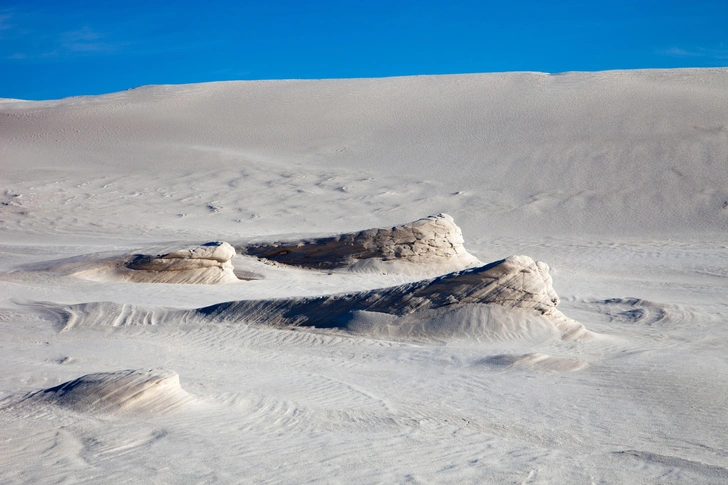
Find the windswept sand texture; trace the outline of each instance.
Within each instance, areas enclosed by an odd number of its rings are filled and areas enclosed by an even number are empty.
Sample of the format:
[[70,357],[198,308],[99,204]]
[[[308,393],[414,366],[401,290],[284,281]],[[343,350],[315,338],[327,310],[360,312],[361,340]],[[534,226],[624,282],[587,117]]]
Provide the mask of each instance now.
[[119,276],[126,280],[134,282],[167,283],[212,284],[238,281],[231,261],[235,254],[235,249],[229,244],[225,242],[211,242],[199,246],[158,255],[137,255],[125,264],[126,271],[120,272]]
[[242,249],[247,254],[289,265],[320,269],[334,269],[347,267],[351,270],[370,271],[385,271],[423,273],[431,272],[444,273],[482,264],[465,250],[462,231],[455,223],[452,217],[446,214],[440,214],[390,228],[372,229],[330,237],[297,241],[253,244]]
[[[565,317],[556,308],[559,299],[552,287],[547,265],[524,256],[513,256],[504,260],[466,271],[448,274],[438,278],[384,289],[355,294],[334,295],[316,298],[263,301],[228,302],[196,310],[194,314],[215,321],[253,323],[286,326],[309,326],[319,328],[340,328],[373,336],[430,338],[459,337],[481,338],[486,335],[492,338],[521,338],[534,331],[534,327],[547,326],[551,335],[570,340],[589,334],[582,325]],[[490,308],[484,310],[481,305],[494,305],[507,309],[527,310],[509,318],[506,312],[495,313],[502,318],[489,316]]]
[[189,323],[225,323],[233,325],[263,325],[288,328],[297,327],[323,329],[338,329],[372,337],[431,339],[447,338],[509,340],[535,339],[540,340],[551,338],[573,340],[591,335],[581,324],[566,317],[556,308],[559,299],[552,287],[547,265],[524,256],[512,256],[507,259],[469,270],[445,275],[438,278],[365,292],[329,295],[316,298],[299,298],[233,301],[192,310],[176,310],[160,308],[147,308],[110,302],[97,302],[61,307],[45,306],[57,321],[62,332],[81,327],[109,327],[143,325],[180,326]]
[[692,483],[723,484],[728,480],[728,242],[728,69],[684,69],[559,74],[524,73],[351,80],[240,82],[144,87],[119,93],[43,102],[0,101],[0,483]]
[[166,369],[151,369],[147,370],[134,370],[89,374],[59,385],[30,394],[21,400],[18,406],[31,403],[40,404],[50,404],[67,408],[80,413],[97,414],[142,413],[168,413],[177,410],[190,400],[189,395],[180,388],[179,377],[176,372]]

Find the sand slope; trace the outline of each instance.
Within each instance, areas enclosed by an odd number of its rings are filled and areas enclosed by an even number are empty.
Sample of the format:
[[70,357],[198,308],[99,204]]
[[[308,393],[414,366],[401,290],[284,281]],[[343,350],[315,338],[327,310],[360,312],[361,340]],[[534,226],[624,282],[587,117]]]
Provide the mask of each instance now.
[[89,374],[53,387],[29,394],[17,406],[24,406],[34,404],[52,404],[73,410],[80,413],[101,414],[136,413],[167,413],[175,411],[191,401],[191,397],[181,389],[177,373],[167,369],[150,369],[148,370],[129,370],[103,373]]
[[321,269],[336,269],[345,267],[352,271],[409,272],[425,275],[445,273],[483,264],[465,250],[462,231],[455,223],[452,217],[446,214],[440,214],[390,228],[370,229],[354,233],[342,234],[331,237],[297,241],[252,244],[241,249],[247,254],[289,265]]
[[543,340],[552,338],[570,340],[586,337],[591,334],[581,324],[566,317],[556,307],[560,300],[553,288],[547,265],[524,256],[514,256],[476,268],[404,285],[358,293],[336,294],[314,298],[302,298],[232,301],[188,311],[177,311],[167,308],[150,308],[106,302],[85,303],[66,307],[46,306],[56,318],[61,332],[80,327],[109,327],[141,325],[156,325],[181,326],[193,322],[268,325],[278,327],[313,327],[321,329],[340,329],[367,336],[426,339],[459,338],[502,340]]
[[[238,171],[233,187],[246,187],[230,198],[221,192],[198,205],[218,214],[241,207],[244,220],[252,214],[268,215],[277,198],[253,198],[237,205],[255,187],[247,183],[276,174],[281,166],[294,165],[283,177],[259,182],[288,185],[282,192],[294,208],[290,215],[307,218],[322,231],[341,232],[333,222],[345,213],[395,209],[391,202],[374,199],[364,204],[377,184],[370,181],[396,177],[401,182],[382,191],[381,196],[404,189],[412,192],[401,214],[353,222],[352,228],[377,227],[448,209],[466,230],[485,227],[512,236],[521,226],[541,234],[585,232],[607,234],[711,232],[725,226],[728,179],[724,169],[728,155],[728,75],[726,69],[628,71],[558,74],[525,73],[317,81],[235,82],[174,86],[154,86],[96,97],[32,103],[9,103],[0,106],[0,157],[10,173],[35,167],[62,173],[78,169],[92,176],[160,170],[163,178],[154,173],[115,196],[140,192],[130,203],[161,201],[143,190],[154,187],[173,194],[175,177],[205,172]],[[304,203],[320,192],[341,199],[358,199],[356,203],[313,216]],[[101,190],[111,179],[99,185],[98,198],[114,194],[114,185]],[[261,174],[249,171],[252,165],[264,168]],[[289,184],[304,175],[303,184]],[[286,216],[281,222],[295,226]]]
[[[728,476],[726,397],[728,377],[728,245],[728,69],[683,69],[558,74],[518,73],[378,79],[214,83],[179,86],[151,86],[109,95],[40,102],[0,101],[0,482],[5,483],[462,483],[725,483]],[[228,241],[238,254],[223,244],[199,245],[205,241]]]
[[[476,308],[470,308],[470,312],[476,312],[476,316],[468,318],[465,313],[458,315],[451,314],[464,306],[493,304],[508,309],[528,310],[512,320],[523,322],[522,331],[529,333],[535,330],[529,327],[552,326],[554,334],[560,332],[565,339],[577,338],[587,333],[583,326],[566,318],[556,309],[559,299],[552,287],[547,265],[524,256],[513,256],[504,260],[461,272],[448,274],[435,279],[357,294],[335,295],[317,298],[265,301],[245,301],[224,303],[200,309],[195,312],[215,321],[237,321],[288,326],[310,326],[324,328],[344,328],[375,335],[431,337],[478,335],[484,333],[499,334],[495,329],[487,330],[499,319],[487,317]],[[517,334],[516,324],[500,329],[502,338],[507,334]],[[533,316],[544,315],[554,320],[548,325]],[[410,316],[410,318],[378,320],[382,314],[397,317]],[[357,312],[370,312],[369,321],[362,321],[362,314]],[[509,319],[502,313],[502,322]]]

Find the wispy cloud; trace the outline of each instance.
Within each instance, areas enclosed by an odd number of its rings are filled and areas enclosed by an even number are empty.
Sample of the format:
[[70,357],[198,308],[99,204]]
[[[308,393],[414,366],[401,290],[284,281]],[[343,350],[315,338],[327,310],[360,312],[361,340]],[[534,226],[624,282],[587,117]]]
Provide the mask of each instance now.
[[11,21],[12,15],[8,13],[0,13],[0,31],[10,29],[12,25],[10,21]]
[[189,24],[186,31],[182,28],[171,28],[167,19],[175,17],[175,7],[170,3],[160,2],[159,6],[151,7],[140,12],[133,8],[134,2],[115,2],[112,7],[103,2],[80,11],[60,8],[62,1],[56,6],[31,7],[19,4],[11,8],[0,7],[0,59],[16,62],[29,62],[36,61],[61,62],[82,58],[91,58],[121,54],[139,56],[148,56],[183,52],[189,54],[207,51],[226,44],[228,38],[214,30],[203,37],[190,35]]
[[14,26],[13,15],[11,9],[0,9],[0,41],[4,39]]
[[59,40],[61,52],[76,53],[107,53],[116,51],[124,47],[128,43],[122,42],[111,42],[106,39],[106,35],[96,31],[87,25],[80,29],[64,32],[59,35]]
[[728,49],[721,44],[721,45],[716,48],[711,48],[699,47],[688,49],[674,46],[670,48],[658,51],[659,54],[664,56],[688,58],[701,58],[717,60],[728,60]]
[[101,54],[106,54],[120,51],[130,44],[124,41],[110,41],[105,34],[86,26],[80,29],[63,32],[55,35],[43,42],[26,51],[16,52],[6,55],[4,59],[13,60],[44,59],[59,59],[78,56]]
[[130,43],[108,32],[95,28],[92,23],[80,23],[78,19],[71,15],[58,17],[45,10],[23,10],[17,8],[0,10],[0,58],[17,61],[28,60],[62,60],[75,57],[114,53],[125,49]]

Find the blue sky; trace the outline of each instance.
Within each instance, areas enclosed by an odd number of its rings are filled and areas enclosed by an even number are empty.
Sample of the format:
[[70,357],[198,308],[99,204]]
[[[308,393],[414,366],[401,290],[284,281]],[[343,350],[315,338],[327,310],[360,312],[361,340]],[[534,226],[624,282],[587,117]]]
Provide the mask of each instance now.
[[107,93],[148,84],[179,83],[242,79],[303,79],[513,71],[565,72],[618,69],[728,66],[728,0],[536,1],[335,0],[188,1],[73,1],[0,0],[0,98],[51,99],[75,95]]

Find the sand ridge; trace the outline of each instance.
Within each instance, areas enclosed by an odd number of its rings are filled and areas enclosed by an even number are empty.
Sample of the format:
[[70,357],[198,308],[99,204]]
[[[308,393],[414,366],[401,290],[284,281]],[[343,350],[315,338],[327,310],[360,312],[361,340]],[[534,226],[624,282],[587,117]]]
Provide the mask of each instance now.
[[286,242],[258,243],[241,248],[244,253],[284,264],[319,269],[335,269],[346,267],[352,271],[406,271],[406,265],[418,265],[408,267],[413,271],[444,273],[483,264],[465,250],[462,232],[449,214],[439,214],[389,228],[372,229],[329,237]]
[[178,374],[170,369],[143,369],[89,374],[53,387],[28,394],[12,407],[45,404],[55,405],[81,413],[109,415],[123,413],[147,413],[166,414],[180,409],[192,401],[192,397],[181,389]]
[[[197,483],[247,481],[257,483],[724,483],[728,464],[725,451],[728,320],[728,254],[725,241],[728,188],[728,70],[720,68],[550,74],[512,73],[341,80],[234,82],[145,87],[118,93],[53,101],[0,103],[0,442],[0,475],[6,483],[123,482]],[[275,251],[276,243],[296,265],[241,253],[249,247]],[[226,241],[240,253],[221,257],[204,241]],[[240,281],[204,285],[208,266],[220,278],[231,273]],[[143,275],[140,281],[125,280],[121,273]],[[160,369],[175,369],[180,383]]]
[[334,294],[322,297],[231,301],[192,310],[179,310],[168,308],[153,308],[110,302],[85,303],[69,306],[49,306],[48,310],[55,318],[62,332],[78,327],[113,327],[135,325],[162,325],[181,326],[190,322],[212,322],[232,324],[254,324],[288,328],[337,329],[371,337],[432,339],[457,338],[510,340],[581,339],[592,335],[583,325],[563,315],[557,308],[559,298],[553,288],[547,265],[525,256],[513,256],[490,264],[402,285],[356,293]]

